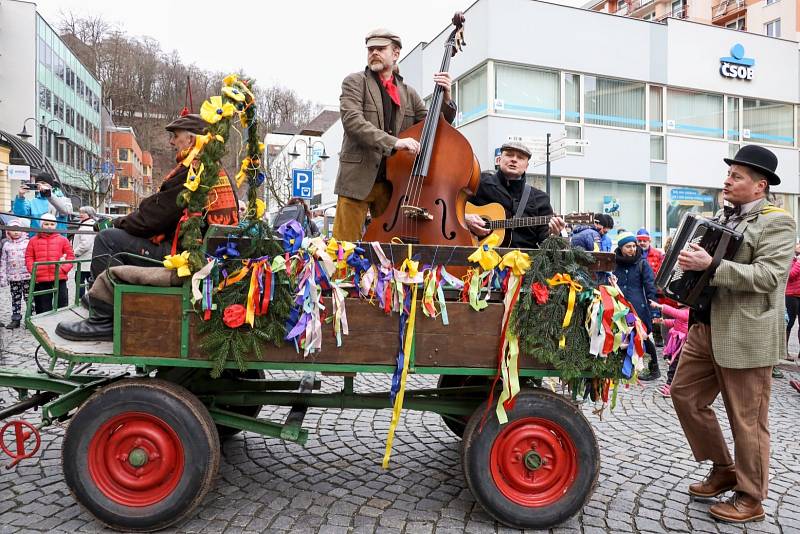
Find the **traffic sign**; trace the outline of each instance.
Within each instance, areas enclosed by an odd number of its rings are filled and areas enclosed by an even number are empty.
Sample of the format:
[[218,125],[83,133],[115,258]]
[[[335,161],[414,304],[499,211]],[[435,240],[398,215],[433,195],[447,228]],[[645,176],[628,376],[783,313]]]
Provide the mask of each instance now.
[[313,169],[292,169],[292,196],[311,200],[313,197]]
[[589,146],[590,144],[591,143],[587,140],[581,139],[566,139],[565,142],[565,146],[580,147]]

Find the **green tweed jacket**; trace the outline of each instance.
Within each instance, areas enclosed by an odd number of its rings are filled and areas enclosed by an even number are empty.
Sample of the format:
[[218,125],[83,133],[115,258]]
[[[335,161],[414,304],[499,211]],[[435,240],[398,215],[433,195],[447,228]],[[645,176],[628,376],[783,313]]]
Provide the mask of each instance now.
[[785,350],[785,306],[784,295],[796,237],[796,226],[793,217],[786,211],[776,208],[765,200],[753,207],[736,229],[744,233],[744,239],[736,255],[730,260],[722,260],[712,279],[711,285],[717,287],[711,306],[711,325],[713,352],[717,364],[724,368],[743,369],[776,365]]

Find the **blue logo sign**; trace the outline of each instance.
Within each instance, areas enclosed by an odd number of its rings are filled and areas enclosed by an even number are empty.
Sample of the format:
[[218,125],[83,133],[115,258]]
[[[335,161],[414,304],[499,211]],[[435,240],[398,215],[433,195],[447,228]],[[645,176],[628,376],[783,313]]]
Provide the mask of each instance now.
[[744,57],[745,51],[743,45],[737,43],[730,50],[731,57],[724,57],[720,58],[721,65],[720,70],[721,75],[730,78],[748,80],[753,80],[753,67],[756,61],[752,58]]
[[292,169],[292,196],[307,199],[313,198],[313,169]]

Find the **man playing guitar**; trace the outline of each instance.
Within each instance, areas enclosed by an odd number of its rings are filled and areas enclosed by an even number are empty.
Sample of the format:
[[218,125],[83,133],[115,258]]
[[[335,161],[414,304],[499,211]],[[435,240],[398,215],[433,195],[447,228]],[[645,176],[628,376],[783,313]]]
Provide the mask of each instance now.
[[[519,142],[506,142],[501,148],[498,171],[482,171],[478,192],[468,201],[477,206],[483,206],[492,203],[500,203],[505,210],[507,218],[529,217],[554,215],[548,195],[543,191],[526,184],[525,174],[528,167],[531,152],[527,146]],[[524,227],[514,230],[510,241],[506,246],[518,248],[535,248],[550,235],[559,235],[566,225],[562,218],[553,216],[547,225]],[[481,215],[466,213],[465,220],[471,232],[481,238],[491,233]]]

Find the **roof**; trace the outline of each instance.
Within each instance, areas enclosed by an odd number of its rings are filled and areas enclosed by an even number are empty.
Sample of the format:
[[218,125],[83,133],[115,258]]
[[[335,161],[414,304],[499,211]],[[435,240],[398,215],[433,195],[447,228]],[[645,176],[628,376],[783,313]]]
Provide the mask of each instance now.
[[320,136],[330,128],[340,117],[340,111],[324,110],[316,116],[316,117],[303,127],[301,131],[299,132],[301,135]]
[[13,148],[12,157],[15,155],[23,160],[25,164],[31,166],[31,175],[36,176],[44,172],[53,176],[57,183],[61,184],[60,178],[55,168],[49,160],[43,156],[42,152],[38,148],[19,137],[4,131],[0,129],[0,141],[5,141]]
[[295,135],[300,133],[301,129],[291,123],[284,123],[271,132],[270,133],[276,134],[291,135]]

